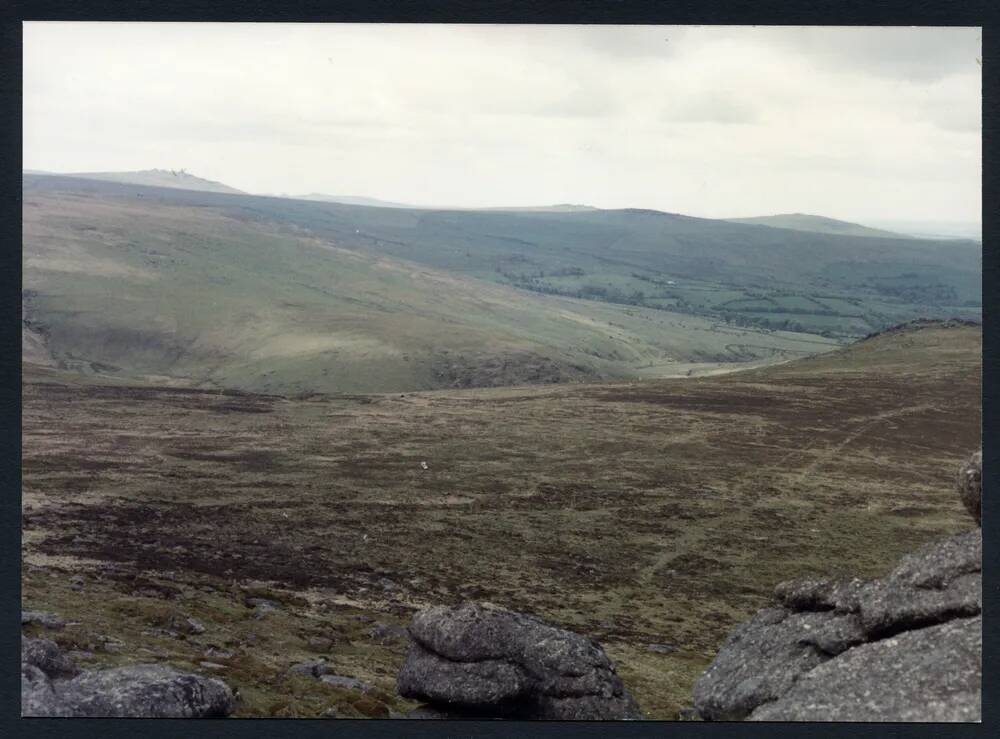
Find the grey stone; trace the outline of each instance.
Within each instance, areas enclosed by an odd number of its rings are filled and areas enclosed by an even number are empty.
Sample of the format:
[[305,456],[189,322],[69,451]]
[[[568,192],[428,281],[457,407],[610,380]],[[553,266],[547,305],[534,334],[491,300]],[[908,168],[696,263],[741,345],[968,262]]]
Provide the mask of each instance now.
[[126,666],[93,672],[86,672],[73,679],[54,685],[61,700],[71,708],[71,715],[77,717],[193,718],[200,717],[221,717],[229,714],[235,706],[235,699],[229,688],[220,680],[182,672],[168,666],[147,664]]
[[[928,545],[903,558],[887,577],[873,581],[812,579],[781,583],[774,592],[780,607],[765,609],[733,631],[692,691],[698,715],[708,720],[738,720],[750,717],[763,720],[978,720],[979,704],[969,691],[981,681],[981,649],[970,641],[982,607],[982,542],[979,528]],[[868,661],[873,665],[870,675],[864,673]]]
[[854,644],[862,643],[864,637],[856,616],[831,612],[794,612],[781,608],[772,608],[761,611],[749,621],[738,626],[726,640],[712,664],[695,683],[693,690],[694,704],[701,716],[708,720],[741,720],[759,705],[775,699],[788,690],[799,677]]
[[236,700],[227,685],[219,680],[181,672],[164,665],[133,665],[91,672],[81,671],[61,653],[55,643],[45,639],[24,639],[22,643],[21,696],[22,716],[176,718],[224,716],[232,711]]
[[961,466],[957,475],[957,486],[960,498],[968,511],[977,524],[981,525],[982,492],[982,449],[970,456]]
[[59,630],[65,627],[65,622],[53,613],[38,611],[27,611],[21,610],[21,622],[22,626],[31,625],[39,625],[46,628]]
[[318,677],[326,672],[327,666],[324,660],[311,660],[293,665],[289,670],[289,672],[300,675],[310,677]]
[[893,637],[856,647],[810,671],[778,699],[755,710],[750,719],[757,721],[911,721],[931,722],[979,721],[981,716],[982,618],[963,619],[903,633]]
[[842,612],[852,612],[857,610],[857,595],[865,583],[859,579],[845,580],[838,580],[826,578],[807,578],[780,583],[775,589],[774,596],[781,605],[790,610],[797,611],[812,611],[835,610]]
[[77,674],[81,671],[69,658],[65,656],[55,642],[45,639],[22,638],[21,649],[21,662],[37,668],[49,678],[71,677]]
[[453,661],[429,651],[418,644],[413,644],[398,677],[397,685],[400,695],[433,703],[454,704],[465,706],[498,705],[511,702],[523,696],[530,687],[530,679],[524,670],[517,665],[501,660]]
[[550,625],[535,618],[489,604],[466,603],[454,608],[436,606],[416,613],[408,629],[414,642],[398,678],[400,695],[453,709],[521,718],[551,718],[571,720],[641,718],[641,714],[602,648],[590,639]]
[[658,643],[656,644],[651,644],[647,645],[648,652],[649,651],[661,654],[669,654],[677,651],[677,647],[672,644],[666,643]]
[[887,578],[869,583],[859,591],[858,604],[863,626],[869,637],[888,636],[901,631],[944,622],[952,618],[976,616],[982,609],[981,577],[982,561],[981,530],[974,529],[967,532],[929,545],[905,557]]
[[322,682],[335,687],[340,687],[353,690],[358,690],[366,693],[371,690],[371,686],[365,682],[355,678],[333,674],[322,674],[318,677]]

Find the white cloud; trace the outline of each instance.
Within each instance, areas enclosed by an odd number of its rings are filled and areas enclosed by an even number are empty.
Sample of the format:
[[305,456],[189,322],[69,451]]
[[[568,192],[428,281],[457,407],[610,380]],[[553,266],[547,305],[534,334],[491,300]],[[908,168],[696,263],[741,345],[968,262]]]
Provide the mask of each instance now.
[[876,218],[980,219],[980,32],[976,29],[855,29],[666,27],[28,23],[24,35],[24,165],[29,168],[74,171],[180,168],[254,192],[332,192],[430,204],[479,205],[585,202],[604,207],[645,207],[710,216],[802,211],[858,220]]

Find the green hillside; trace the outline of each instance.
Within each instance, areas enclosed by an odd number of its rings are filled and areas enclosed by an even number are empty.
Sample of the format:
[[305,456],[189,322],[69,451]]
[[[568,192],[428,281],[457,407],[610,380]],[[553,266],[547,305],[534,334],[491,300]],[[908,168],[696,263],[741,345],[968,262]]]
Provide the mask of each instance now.
[[212,206],[237,219],[262,222],[329,240],[344,248],[373,255],[396,257],[476,278],[536,292],[684,313],[739,327],[793,330],[849,339],[916,318],[981,318],[981,246],[978,242],[859,237],[779,229],[644,210],[595,210],[572,212],[451,211],[377,208],[279,198],[139,187],[117,183],[25,175],[25,191],[64,190],[199,207]]
[[883,238],[912,238],[906,235],[879,229],[872,228],[858,224],[815,215],[795,213],[769,216],[727,219],[730,222],[820,233],[853,236]]
[[789,358],[827,350],[834,343],[817,336],[720,326],[708,318],[645,308],[534,293],[366,250],[349,250],[332,241],[305,232],[292,221],[253,218],[238,210],[165,202],[146,191],[143,197],[122,197],[100,192],[50,192],[27,190],[23,206],[25,343],[35,360],[74,370],[164,382],[222,386],[273,393],[390,391],[616,378],[658,377],[710,370],[717,364]]

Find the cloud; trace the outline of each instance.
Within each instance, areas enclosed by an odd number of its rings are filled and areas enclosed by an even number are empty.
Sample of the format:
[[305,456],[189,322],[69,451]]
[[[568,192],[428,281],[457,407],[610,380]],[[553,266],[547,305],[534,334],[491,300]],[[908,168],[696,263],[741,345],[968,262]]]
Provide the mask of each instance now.
[[30,168],[81,171],[184,167],[196,174],[256,192],[333,192],[428,204],[481,205],[582,202],[604,207],[647,207],[706,216],[802,211],[861,221],[868,217],[976,220],[980,217],[981,75],[978,29],[921,29],[402,25],[27,23],[24,34],[24,164]]

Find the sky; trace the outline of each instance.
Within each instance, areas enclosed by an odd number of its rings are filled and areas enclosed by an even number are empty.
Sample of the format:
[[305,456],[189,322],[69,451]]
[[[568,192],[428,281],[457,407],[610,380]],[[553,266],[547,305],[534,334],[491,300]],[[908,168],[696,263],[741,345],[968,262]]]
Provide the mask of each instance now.
[[607,208],[639,207],[706,217],[735,217],[800,212],[864,222],[895,220],[979,223],[981,214],[981,30],[976,28],[922,28],[107,23],[29,22],[24,25],[23,167],[58,172],[179,169],[253,193],[360,195],[421,205],[476,207],[578,203]]

